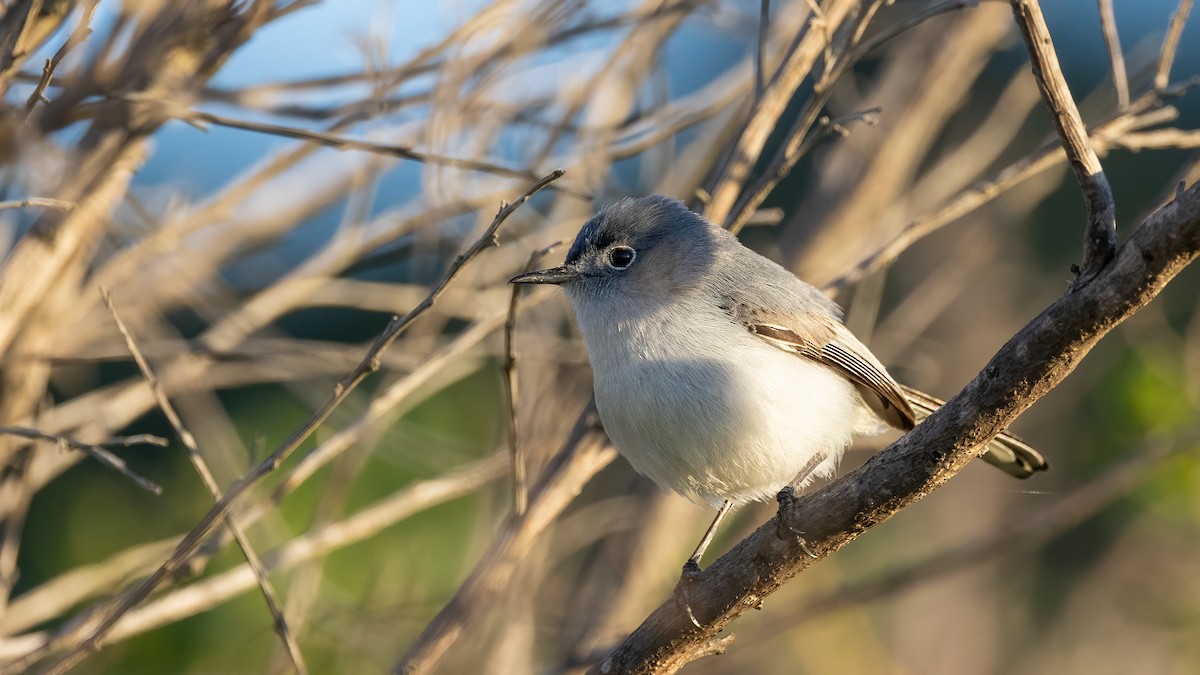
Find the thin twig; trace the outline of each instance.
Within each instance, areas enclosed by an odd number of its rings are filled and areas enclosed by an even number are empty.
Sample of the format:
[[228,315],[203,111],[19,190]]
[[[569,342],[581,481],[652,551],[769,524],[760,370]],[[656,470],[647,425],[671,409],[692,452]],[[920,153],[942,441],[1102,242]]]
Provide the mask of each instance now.
[[[817,141],[827,137],[826,132],[835,129],[823,123],[821,133],[811,133],[813,125],[819,121],[827,121],[829,117],[821,117],[821,111],[831,98],[835,83],[867,52],[858,48],[868,25],[883,4],[882,0],[878,0],[869,5],[855,17],[853,26],[836,51],[844,56],[826,62],[824,72],[813,93],[790,127],[786,138],[776,151],[769,166],[755,182],[741,194],[725,219],[725,226],[732,232],[737,233],[745,226],[747,221],[774,189],[790,172],[800,158],[810,151]],[[870,125],[876,119],[868,114],[878,112],[878,107],[847,117],[846,122],[859,116]],[[918,23],[908,23],[896,30],[895,34],[912,27]],[[926,18],[939,14],[925,12]]]
[[[122,319],[114,304],[109,289],[101,287],[101,295],[129,351],[151,391],[156,402],[183,445],[197,473],[215,501],[219,501],[221,494],[220,487],[200,451],[194,436],[186,428],[150,365],[142,353],[132,333]],[[285,647],[295,671],[301,675],[305,675],[308,671],[302,654],[283,613],[276,594],[262,563],[242,527],[235,522],[231,513],[227,512],[223,515],[224,523],[236,540],[252,570],[273,620],[272,625]]]
[[14,209],[18,208],[35,207],[55,208],[64,211],[69,211],[75,208],[75,204],[69,201],[52,198],[34,197],[21,200],[7,201],[0,202],[0,210]]
[[[241,120],[204,111],[188,110],[177,115],[177,119],[204,124],[209,124],[305,141],[340,150],[357,150],[435,165],[528,180],[537,180],[540,175],[530,170],[510,167],[487,161],[443,156],[416,150],[408,146],[365,141],[327,133],[282,125],[246,120]],[[554,185],[550,188],[590,201],[593,197],[589,193],[564,185]]]
[[981,0],[948,0],[920,11],[905,19],[885,27],[868,39],[855,46],[849,56],[845,60],[851,63],[856,62],[875,49],[907,31],[912,29],[930,19],[947,13],[967,8],[977,7]]
[[66,646],[67,652],[51,665],[47,673],[63,673],[99,647],[103,638],[121,616],[136,606],[185,563],[190,557],[211,535],[225,513],[235,506],[251,488],[276,469],[313,433],[359,384],[380,367],[380,357],[411,325],[418,317],[430,308],[467,263],[484,250],[496,244],[496,232],[501,224],[532,195],[563,175],[563,170],[556,170],[535,183],[512,203],[503,205],[484,234],[452,261],[444,274],[425,299],[402,317],[394,317],[357,367],[337,384],[333,391],[311,416],[262,462],[232,484],[219,501],[183,539],[164,563],[150,576],[126,592],[95,622],[84,622],[82,627],[70,625],[43,648],[21,662],[28,665]]
[[755,67],[755,100],[761,99],[765,89],[766,50],[769,33],[770,0],[761,0]]
[[1112,142],[1115,146],[1136,152],[1145,149],[1188,149],[1200,147],[1200,130],[1195,129],[1189,130],[1171,128],[1128,133],[1113,138]]
[[1115,204],[1110,186],[1097,156],[1088,142],[1088,134],[1061,70],[1049,32],[1037,0],[1011,0],[1013,13],[1028,50],[1033,73],[1060,136],[1070,164],[1083,193],[1087,215],[1083,249],[1083,259],[1078,282],[1086,282],[1111,260],[1116,246],[1116,225]]
[[[514,511],[518,516],[525,513],[528,499],[525,457],[519,439],[517,425],[518,376],[515,366],[516,358],[514,336],[519,297],[523,286],[514,283],[511,289],[507,315],[504,327],[504,345],[505,355],[503,367],[508,417],[508,439],[512,466]],[[532,271],[540,260],[550,252],[565,242],[557,241],[538,249],[532,251],[522,271],[527,272]]]
[[1171,16],[1167,31],[1163,41],[1154,79],[1154,86],[1156,90],[1163,90],[1167,88],[1169,81],[1171,69],[1177,52],[1183,30],[1192,8],[1193,0],[1180,0],[1176,10]]
[[152,445],[158,447],[165,447],[169,444],[166,439],[148,434],[141,434],[133,436],[119,436],[96,443],[87,443],[66,435],[45,433],[35,429],[13,426],[0,426],[0,435],[11,435],[36,440],[50,441],[62,448],[69,448],[81,451],[91,456],[102,464],[124,476],[143,489],[157,495],[162,494],[162,486],[138,474],[128,467],[124,460],[107,450],[105,446],[118,446],[129,447],[135,445]]
[[46,60],[40,77],[24,107],[23,116],[27,118],[32,112],[38,103],[45,100],[43,96],[53,77],[54,72],[68,53],[88,38],[92,32],[90,25],[99,0],[88,0],[83,10],[79,23],[69,36],[52,57]]
[[810,117],[820,110],[831,88],[816,96],[820,102],[811,102],[793,124],[771,163],[754,184],[739,198],[728,221],[728,229],[736,234],[752,221],[758,208],[775,188],[790,172],[798,160],[809,152],[820,142],[827,139],[847,136],[850,132],[844,125],[857,120],[871,127],[877,125],[881,108],[875,107],[832,120],[825,116],[815,119],[818,129],[812,130],[813,121]]
[[772,131],[799,87],[812,74],[816,61],[830,48],[826,37],[837,31],[857,3],[843,0],[835,0],[818,15],[809,16],[808,30],[804,31],[773,75],[766,87],[763,96],[755,101],[749,118],[710,176],[706,189],[711,196],[704,208],[704,215],[713,222],[724,223],[731,212],[744,183],[749,177],[753,166]]
[[1107,52],[1109,57],[1111,76],[1117,98],[1117,110],[1123,110],[1129,103],[1129,89],[1128,78],[1116,24],[1112,0],[1097,0],[1101,26]]

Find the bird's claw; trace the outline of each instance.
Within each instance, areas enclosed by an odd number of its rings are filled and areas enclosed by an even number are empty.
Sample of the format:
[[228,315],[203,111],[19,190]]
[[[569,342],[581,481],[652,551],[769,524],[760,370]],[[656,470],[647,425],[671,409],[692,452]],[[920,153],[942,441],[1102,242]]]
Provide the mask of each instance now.
[[698,560],[689,559],[682,568],[681,575],[673,594],[675,601],[685,612],[696,628],[702,628],[691,607],[690,595],[692,589],[698,581],[701,571]]
[[819,558],[808,545],[803,532],[787,522],[786,513],[790,507],[796,500],[794,488],[790,485],[781,490],[777,495],[778,509],[776,518],[777,530],[777,537],[782,540],[795,538],[805,554],[813,560]]

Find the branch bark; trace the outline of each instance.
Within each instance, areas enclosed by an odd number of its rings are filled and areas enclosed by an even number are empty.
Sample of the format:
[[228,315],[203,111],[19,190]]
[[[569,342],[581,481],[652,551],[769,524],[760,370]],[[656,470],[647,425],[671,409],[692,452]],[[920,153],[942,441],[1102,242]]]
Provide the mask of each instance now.
[[[924,423],[860,467],[820,491],[797,501],[781,515],[793,523],[803,523],[808,548],[822,559],[942,485],[970,462],[988,440],[1067,376],[1102,337],[1153,299],[1175,275],[1200,254],[1200,184],[1196,184],[1151,216],[1116,253],[1111,262],[1088,279],[1082,279],[1014,336],[964,389]],[[775,522],[769,522],[704,571],[690,594],[691,608],[702,627],[697,629],[673,599],[660,606],[616,650],[589,672],[596,673],[669,673],[704,654],[709,643],[728,623],[752,608],[812,563],[797,542],[779,539]]]

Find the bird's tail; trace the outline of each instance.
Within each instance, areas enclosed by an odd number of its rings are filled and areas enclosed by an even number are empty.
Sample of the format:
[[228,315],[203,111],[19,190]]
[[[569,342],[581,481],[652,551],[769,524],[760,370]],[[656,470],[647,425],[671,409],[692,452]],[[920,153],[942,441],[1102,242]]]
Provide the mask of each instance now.
[[[981,457],[986,462],[1017,478],[1027,478],[1039,471],[1049,470],[1049,463],[1041,453],[1017,436],[1004,429],[987,445]],[[944,401],[918,390],[901,385],[917,417],[918,422],[922,421],[943,405]]]

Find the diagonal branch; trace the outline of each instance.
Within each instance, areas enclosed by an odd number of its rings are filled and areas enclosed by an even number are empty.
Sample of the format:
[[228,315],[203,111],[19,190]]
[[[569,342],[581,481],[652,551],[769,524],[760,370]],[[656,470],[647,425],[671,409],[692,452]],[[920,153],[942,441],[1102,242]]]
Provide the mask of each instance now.
[[[1149,218],[1087,284],[1076,284],[1005,344],[978,376],[931,418],[859,468],[787,509],[788,521],[805,523],[807,545],[821,559],[933,491],[966,466],[992,437],[1067,376],[1102,337],[1153,299],[1175,275],[1200,254],[1200,184],[1195,184]],[[657,609],[616,650],[593,669],[594,673],[638,672],[665,673],[699,657],[711,639],[735,618],[755,607],[780,586],[812,564],[798,543],[779,539],[775,522],[769,522],[701,573],[691,594],[691,608],[703,627],[695,629],[684,611],[671,599]]]
[[[133,335],[116,310],[109,290],[101,287],[102,298],[126,344],[127,348],[149,387],[156,402],[184,447],[197,473],[215,501],[220,501],[220,487],[202,454],[194,437],[186,428],[146,358],[142,353]],[[236,523],[231,513],[226,512],[223,517],[224,523],[234,537],[255,577],[272,618],[273,627],[284,645],[295,671],[300,675],[306,675],[308,671],[300,649],[287,622],[280,604],[260,558],[252,546],[243,528]]]
[[1097,156],[1088,143],[1087,131],[1061,70],[1044,18],[1037,0],[1012,0],[1013,13],[1030,55],[1032,71],[1052,116],[1070,164],[1083,192],[1087,214],[1083,260],[1079,281],[1085,281],[1093,276],[1112,259],[1116,242],[1116,225],[1115,204],[1110,186]]
[[41,440],[53,442],[62,447],[75,449],[86,453],[102,464],[124,476],[143,489],[159,496],[162,492],[161,486],[135,472],[119,457],[107,450],[107,446],[121,446],[126,447],[142,444],[164,447],[168,444],[166,440],[160,437],[147,434],[132,436],[120,436],[96,443],[88,443],[66,435],[44,433],[35,429],[10,426],[0,426],[0,435],[10,435],[35,440]]
[[1122,111],[1129,103],[1130,99],[1128,78],[1117,29],[1113,5],[1113,0],[1097,0],[1104,40],[1110,63],[1110,72],[1117,98],[1117,109]]
[[1155,90],[1163,90],[1167,88],[1169,81],[1171,68],[1179,46],[1181,36],[1192,7],[1193,0],[1180,0],[1178,7],[1171,17],[1161,50],[1155,74],[1154,83]]

